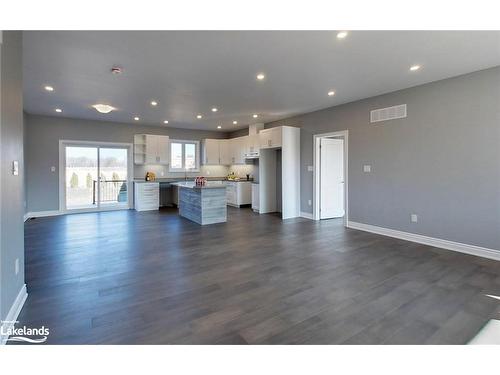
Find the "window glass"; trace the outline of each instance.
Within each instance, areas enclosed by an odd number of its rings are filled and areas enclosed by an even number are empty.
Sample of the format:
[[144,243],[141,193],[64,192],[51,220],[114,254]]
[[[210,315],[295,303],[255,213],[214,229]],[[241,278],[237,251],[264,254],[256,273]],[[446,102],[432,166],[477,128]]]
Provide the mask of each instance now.
[[171,168],[174,169],[181,169],[183,168],[182,157],[182,150],[183,144],[181,143],[171,143]]
[[196,151],[196,144],[186,143],[185,146],[185,168],[188,169],[195,169],[196,167],[196,157],[195,159]]

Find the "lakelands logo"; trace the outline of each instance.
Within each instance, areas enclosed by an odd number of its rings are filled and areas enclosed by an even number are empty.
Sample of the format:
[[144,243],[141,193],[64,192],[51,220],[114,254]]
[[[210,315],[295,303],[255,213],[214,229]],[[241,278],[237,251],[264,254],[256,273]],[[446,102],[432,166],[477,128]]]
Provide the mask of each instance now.
[[36,328],[32,328],[24,326],[17,328],[13,325],[19,322],[17,321],[1,321],[0,332],[1,336],[8,337],[7,341],[12,341],[32,343],[36,344],[43,343],[47,340],[47,336],[50,334],[49,329],[43,326]]

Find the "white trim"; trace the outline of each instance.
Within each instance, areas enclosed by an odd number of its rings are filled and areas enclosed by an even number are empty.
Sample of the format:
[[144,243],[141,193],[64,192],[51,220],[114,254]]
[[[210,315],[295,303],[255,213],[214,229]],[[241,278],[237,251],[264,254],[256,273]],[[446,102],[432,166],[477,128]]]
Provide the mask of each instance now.
[[313,135],[313,214],[313,220],[320,220],[320,196],[319,192],[320,186],[320,162],[319,164],[320,156],[320,139],[326,137],[344,137],[344,176],[345,182],[344,195],[345,214],[343,219],[344,221],[344,226],[348,226],[349,219],[348,217],[349,213],[348,184],[348,134],[349,134],[348,130],[339,131]]
[[29,218],[30,218],[29,213],[25,213],[23,219],[25,223]]
[[115,207],[103,208],[97,212],[95,209],[79,209],[75,210],[67,211],[66,212],[57,210],[41,211],[29,212],[24,215],[25,221],[32,218],[45,217],[57,216],[62,215],[67,215],[81,213],[102,212],[115,211],[132,209],[128,207],[123,206],[121,207]]
[[[5,323],[1,323],[1,331],[5,332],[12,328],[19,315],[21,310],[23,307],[28,295],[27,293],[26,284],[23,284],[5,319]],[[0,345],[4,345],[9,337],[5,335],[0,335]]]
[[477,335],[468,342],[468,345],[500,345],[500,321],[495,319],[491,319],[478,333]]
[[365,231],[386,236],[400,239],[436,247],[463,253],[500,261],[500,250],[496,250],[462,243],[436,238],[426,236],[412,233],[395,230],[351,221],[348,221],[347,227],[353,229]]
[[310,219],[310,220],[314,220],[313,214],[311,213],[303,212],[301,211],[299,216],[303,218]]
[[25,214],[25,221],[29,219],[39,217],[43,217],[56,216],[64,214],[64,212],[57,210],[49,210],[45,211],[41,211],[29,212]]

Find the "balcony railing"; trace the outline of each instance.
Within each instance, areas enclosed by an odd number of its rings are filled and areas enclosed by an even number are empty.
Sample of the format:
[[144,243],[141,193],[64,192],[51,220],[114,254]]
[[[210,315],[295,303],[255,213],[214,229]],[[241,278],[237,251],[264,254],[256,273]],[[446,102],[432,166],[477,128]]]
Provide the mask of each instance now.
[[[127,180],[109,180],[105,181],[101,180],[100,183],[100,202],[127,202]],[[98,181],[93,180],[93,190],[92,194],[93,198],[93,204],[96,204],[97,200],[97,185]]]

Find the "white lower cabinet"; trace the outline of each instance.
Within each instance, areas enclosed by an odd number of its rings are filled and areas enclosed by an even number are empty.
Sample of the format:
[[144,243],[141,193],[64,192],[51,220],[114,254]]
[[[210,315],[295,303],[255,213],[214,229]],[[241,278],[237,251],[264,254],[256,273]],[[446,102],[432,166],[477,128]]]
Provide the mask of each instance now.
[[138,211],[159,210],[159,182],[134,182],[134,209]]
[[248,205],[252,203],[252,199],[251,188],[252,184],[248,181],[235,182],[227,181],[226,184],[226,190],[227,204],[229,205],[238,207],[244,205]]

